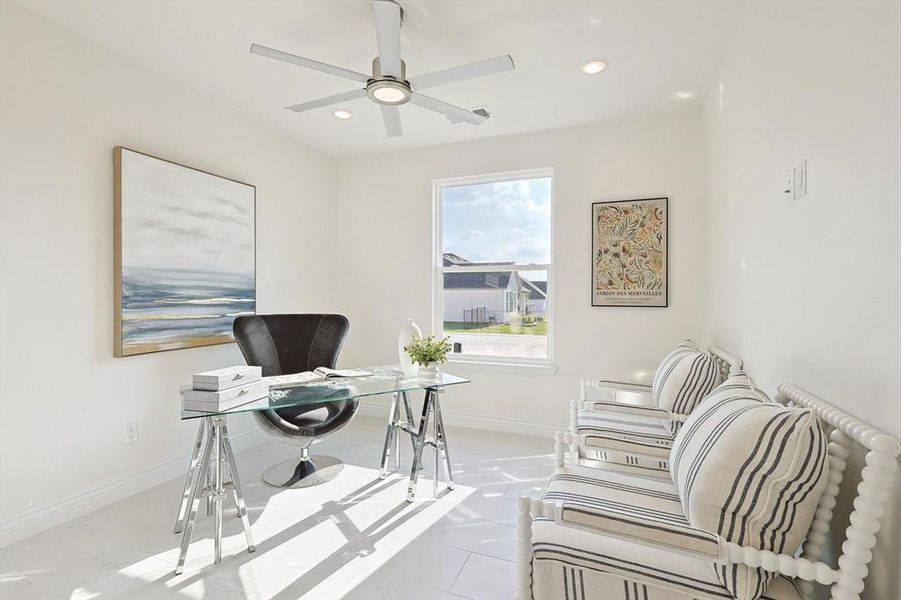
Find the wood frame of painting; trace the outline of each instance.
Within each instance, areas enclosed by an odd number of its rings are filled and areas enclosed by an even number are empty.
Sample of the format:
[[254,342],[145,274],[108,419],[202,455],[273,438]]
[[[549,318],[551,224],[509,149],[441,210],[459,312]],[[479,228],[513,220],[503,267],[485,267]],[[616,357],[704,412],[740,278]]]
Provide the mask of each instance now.
[[256,310],[257,271],[256,258],[256,186],[234,179],[142,152],[123,146],[115,146],[113,150],[114,195],[113,217],[114,257],[114,357],[121,357],[189,348],[235,343],[231,334],[214,339],[185,344],[174,347],[162,347],[154,349],[133,350],[126,348],[123,342],[123,307],[122,303],[123,265],[122,249],[123,251],[122,203],[123,165],[122,152],[126,151],[202,174],[249,187],[253,190],[252,201],[253,268],[254,314]]
[[[593,202],[591,206],[591,216],[590,220],[591,230],[591,242],[592,248],[590,264],[591,274],[590,284],[591,306],[617,307],[660,308],[668,307],[669,275],[668,268],[669,242],[668,219],[669,215],[668,204],[668,197],[657,197],[625,200]],[[664,216],[662,225],[663,231],[663,253],[662,260],[663,282],[663,298],[661,303],[608,303],[596,301],[596,278],[597,234],[595,220],[596,205],[605,205],[650,202],[658,202],[662,200],[664,207]]]

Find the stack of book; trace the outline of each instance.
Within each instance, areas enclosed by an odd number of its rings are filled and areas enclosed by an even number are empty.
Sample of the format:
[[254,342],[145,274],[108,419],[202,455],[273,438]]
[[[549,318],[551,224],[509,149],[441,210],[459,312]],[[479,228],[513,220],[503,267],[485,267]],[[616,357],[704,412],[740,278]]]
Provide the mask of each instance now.
[[269,392],[268,382],[262,379],[261,368],[252,366],[234,366],[193,375],[193,387],[182,390],[182,402],[184,410],[206,412],[223,412],[268,396]]

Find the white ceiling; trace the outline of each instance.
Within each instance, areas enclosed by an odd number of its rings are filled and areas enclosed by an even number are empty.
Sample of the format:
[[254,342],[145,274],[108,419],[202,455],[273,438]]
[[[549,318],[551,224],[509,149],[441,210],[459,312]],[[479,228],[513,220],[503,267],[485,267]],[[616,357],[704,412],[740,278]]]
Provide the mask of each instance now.
[[[698,101],[714,75],[721,54],[741,11],[740,2],[536,1],[399,1],[406,11],[401,43],[408,77],[504,54],[512,54],[517,70],[428,90],[430,95],[467,108],[486,104],[495,116],[479,126],[449,123],[444,117],[412,105],[400,107],[405,137],[387,139],[378,106],[363,98],[344,104],[355,116],[344,122],[331,115],[336,106],[298,114],[284,109],[289,105],[354,89],[356,83],[248,53],[252,41],[368,74],[376,46],[371,4],[367,1],[179,1],[23,0],[23,4],[127,56],[326,153],[339,157],[567,126],[606,119],[676,110]],[[592,57],[606,58],[611,66],[600,76],[587,76],[578,71],[581,63]],[[694,98],[679,99],[676,92],[690,92]]]

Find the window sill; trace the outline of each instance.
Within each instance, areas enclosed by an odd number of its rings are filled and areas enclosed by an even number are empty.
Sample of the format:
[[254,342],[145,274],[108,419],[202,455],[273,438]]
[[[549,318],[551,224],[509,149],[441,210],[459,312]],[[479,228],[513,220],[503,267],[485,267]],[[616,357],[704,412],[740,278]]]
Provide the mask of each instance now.
[[452,354],[448,356],[448,364],[456,366],[459,365],[472,366],[481,369],[485,369],[511,371],[517,371],[525,373],[546,374],[554,375],[558,369],[557,365],[549,361],[533,362],[520,362],[516,358],[492,357],[467,357],[455,356]]

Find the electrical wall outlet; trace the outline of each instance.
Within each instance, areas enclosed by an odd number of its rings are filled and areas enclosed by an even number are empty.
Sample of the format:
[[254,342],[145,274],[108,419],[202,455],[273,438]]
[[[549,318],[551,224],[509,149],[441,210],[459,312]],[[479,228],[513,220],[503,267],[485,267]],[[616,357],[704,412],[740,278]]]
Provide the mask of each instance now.
[[125,445],[137,443],[139,439],[139,432],[138,423],[129,423],[125,425],[124,440]]

